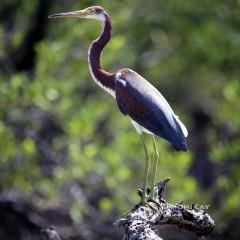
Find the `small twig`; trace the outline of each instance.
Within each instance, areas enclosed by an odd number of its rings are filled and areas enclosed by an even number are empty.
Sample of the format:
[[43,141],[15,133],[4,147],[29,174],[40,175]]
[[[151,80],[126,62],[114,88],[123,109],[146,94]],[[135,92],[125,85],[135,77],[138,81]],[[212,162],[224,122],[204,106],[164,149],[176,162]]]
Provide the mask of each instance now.
[[43,240],[61,240],[61,239],[55,228],[52,226],[48,228],[46,228],[41,230],[41,233],[43,237]]
[[193,232],[198,236],[202,236],[207,235],[212,231],[215,225],[214,220],[206,213],[204,209],[197,208],[193,203],[190,208],[185,207],[182,202],[177,204],[169,204],[162,198],[166,184],[169,182],[169,177],[156,185],[156,192],[157,198],[147,204],[138,204],[130,211],[125,219],[121,219],[116,222],[115,225],[125,228],[125,232],[123,240],[158,240],[162,239],[159,237],[155,228],[158,225],[169,224],[174,225],[180,228]]
[[166,184],[170,181],[170,178],[168,178],[164,179],[164,180],[157,183],[156,185],[157,191],[156,190],[157,194],[157,198],[159,202],[163,202],[161,201],[165,202],[165,200],[163,200],[162,196],[163,198],[163,196]]

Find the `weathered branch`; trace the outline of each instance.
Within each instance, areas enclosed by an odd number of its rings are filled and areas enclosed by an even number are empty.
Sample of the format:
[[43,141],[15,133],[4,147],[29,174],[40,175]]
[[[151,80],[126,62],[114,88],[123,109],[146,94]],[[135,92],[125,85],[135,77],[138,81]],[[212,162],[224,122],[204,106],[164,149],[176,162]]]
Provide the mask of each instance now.
[[41,232],[44,240],[61,240],[60,236],[59,235],[53,226],[50,227],[45,229],[42,229]]
[[164,192],[165,186],[169,179],[165,179],[164,181],[159,182],[156,186],[156,198],[148,203],[144,203],[138,204],[130,211],[125,219],[121,219],[116,222],[115,225],[125,228],[125,232],[123,240],[158,240],[163,239],[158,236],[156,229],[156,226],[166,224],[174,225],[180,228],[193,232],[198,236],[202,236],[207,235],[212,231],[215,225],[214,221],[205,211],[205,209],[196,207],[196,205],[192,204],[190,206],[186,206],[182,203],[174,204],[170,204],[165,201],[162,197]]

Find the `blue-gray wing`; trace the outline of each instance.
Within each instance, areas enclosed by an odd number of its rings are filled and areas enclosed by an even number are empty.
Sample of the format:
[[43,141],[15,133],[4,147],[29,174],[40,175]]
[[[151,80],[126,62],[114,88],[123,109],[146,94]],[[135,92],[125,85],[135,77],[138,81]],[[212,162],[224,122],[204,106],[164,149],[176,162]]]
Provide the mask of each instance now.
[[182,123],[174,113],[170,106],[160,92],[146,80],[134,71],[129,69],[122,69],[116,73],[115,78],[115,82],[116,100],[119,108],[122,113],[129,116],[136,122],[143,127],[149,131],[163,138],[173,144],[177,149],[185,151],[187,150],[186,139],[187,135],[187,131],[185,127]]

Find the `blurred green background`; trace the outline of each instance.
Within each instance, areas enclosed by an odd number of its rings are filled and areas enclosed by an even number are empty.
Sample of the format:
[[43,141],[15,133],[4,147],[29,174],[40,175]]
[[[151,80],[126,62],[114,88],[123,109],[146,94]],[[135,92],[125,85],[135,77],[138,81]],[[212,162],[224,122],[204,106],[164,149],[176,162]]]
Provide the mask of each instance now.
[[[113,37],[104,51],[102,61],[105,69],[112,72],[124,67],[132,68],[146,78],[160,90],[188,128],[189,132],[188,143],[190,150],[186,153],[175,152],[164,140],[157,138],[160,160],[157,179],[171,177],[165,197],[168,202],[177,202],[210,204],[208,211],[216,221],[217,226],[213,234],[205,239],[239,239],[240,189],[240,79],[240,0],[234,0],[180,0],[120,1],[104,0],[98,1],[48,0],[2,0],[0,4],[0,223],[0,239],[6,239],[40,239],[39,228],[56,225],[64,239],[121,239],[122,232],[112,226],[112,222],[139,200],[135,190],[142,185],[144,158],[140,140],[128,119],[119,112],[114,99],[96,86],[89,73],[87,62],[87,51],[90,44],[100,33],[100,24],[94,20],[72,19],[48,20],[47,16],[52,13],[76,10],[95,4],[103,6],[112,16],[113,24]],[[181,235],[179,231],[169,229],[166,235],[172,234],[172,239],[197,239],[193,236]]]

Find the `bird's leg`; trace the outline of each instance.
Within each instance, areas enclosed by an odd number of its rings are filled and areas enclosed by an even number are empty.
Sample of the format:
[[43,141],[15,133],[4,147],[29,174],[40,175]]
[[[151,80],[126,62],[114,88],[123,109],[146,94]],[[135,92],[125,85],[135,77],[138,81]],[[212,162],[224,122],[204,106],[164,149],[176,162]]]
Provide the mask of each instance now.
[[158,152],[156,143],[154,135],[152,135],[153,145],[154,151],[154,155],[156,155],[152,158],[154,159],[153,162],[153,174],[151,180],[151,187],[150,198],[153,199],[154,199],[154,190],[155,182],[157,171],[158,162],[159,158],[159,154]]
[[145,163],[144,176],[143,189],[141,198],[141,202],[146,202],[146,198],[147,188],[148,179],[150,164],[151,160],[149,155],[147,149],[144,139],[143,134],[140,135],[141,139],[145,154]]
[[[139,194],[141,197],[141,203],[148,204],[152,209],[152,206],[147,203],[147,199],[145,198],[149,197],[149,194],[150,190],[147,186],[148,182],[148,178],[150,166],[150,162],[151,162],[150,156],[147,149],[144,139],[143,134],[140,134],[140,136],[144,151],[145,155],[145,162],[144,175],[144,179],[142,188],[139,193]],[[126,217],[132,210],[132,208],[121,215],[121,217]]]

